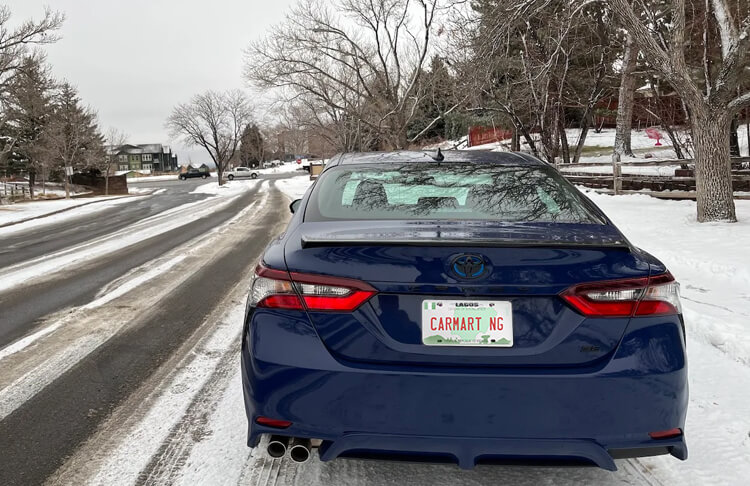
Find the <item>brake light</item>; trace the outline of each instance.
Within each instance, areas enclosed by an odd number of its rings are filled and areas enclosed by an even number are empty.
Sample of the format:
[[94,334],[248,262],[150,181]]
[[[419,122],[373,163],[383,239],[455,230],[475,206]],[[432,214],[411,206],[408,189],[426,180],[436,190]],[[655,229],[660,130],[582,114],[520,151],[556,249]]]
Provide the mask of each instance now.
[[250,305],[256,307],[300,310],[350,312],[355,310],[370,298],[378,292],[366,283],[359,280],[310,274],[294,273],[272,269],[259,265],[256,269],[256,277],[252,285]]
[[270,418],[262,416],[256,418],[255,422],[260,425],[276,428],[282,429],[290,427],[293,422],[284,420]]
[[561,297],[580,313],[587,316],[600,317],[622,317],[681,314],[681,307],[679,296],[679,285],[670,273],[666,273],[657,276],[580,284],[572,287],[561,293]]
[[675,428],[667,430],[652,432],[649,433],[649,436],[653,439],[657,440],[662,439],[666,439],[678,437],[682,435],[682,430],[679,428]]

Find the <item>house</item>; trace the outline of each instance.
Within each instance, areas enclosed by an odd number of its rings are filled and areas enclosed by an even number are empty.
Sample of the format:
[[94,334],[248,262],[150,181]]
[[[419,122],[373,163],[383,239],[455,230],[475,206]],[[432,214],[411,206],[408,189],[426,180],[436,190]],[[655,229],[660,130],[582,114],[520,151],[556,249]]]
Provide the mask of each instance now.
[[200,165],[200,166],[196,164],[189,164],[184,166],[180,166],[179,171],[181,173],[187,172],[188,169],[192,167],[192,168],[197,169],[201,172],[205,172],[208,173],[210,172],[210,168],[204,163]]
[[151,144],[135,145],[127,144],[116,147],[109,147],[109,151],[112,162],[112,169],[115,171],[139,171],[147,173],[158,172],[174,172],[179,168],[177,155],[173,154],[170,147],[159,144]]

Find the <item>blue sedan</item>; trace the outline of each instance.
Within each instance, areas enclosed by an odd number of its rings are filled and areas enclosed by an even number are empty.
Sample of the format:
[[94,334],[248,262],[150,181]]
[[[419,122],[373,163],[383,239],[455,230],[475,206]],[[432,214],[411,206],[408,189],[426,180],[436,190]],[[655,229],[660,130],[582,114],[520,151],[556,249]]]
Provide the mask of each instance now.
[[416,152],[347,154],[335,157],[302,199],[292,204],[293,217],[285,233],[270,244],[257,267],[248,301],[242,344],[242,373],[250,447],[263,443],[270,455],[305,462],[317,446],[321,461],[352,457],[457,463],[462,468],[509,461],[582,462],[615,471],[614,459],[665,454],[687,459],[684,429],[688,398],[685,334],[677,282],[659,260],[631,244],[606,216],[550,166],[524,154],[450,151],[443,154]]

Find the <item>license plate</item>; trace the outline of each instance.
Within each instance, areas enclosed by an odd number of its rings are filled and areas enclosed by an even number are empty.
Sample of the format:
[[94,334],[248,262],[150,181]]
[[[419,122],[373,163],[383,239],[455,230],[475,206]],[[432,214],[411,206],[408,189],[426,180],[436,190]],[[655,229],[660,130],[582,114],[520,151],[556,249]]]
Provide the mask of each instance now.
[[512,303],[508,301],[460,300],[424,300],[422,311],[422,344],[433,346],[475,346],[498,347],[513,347]]

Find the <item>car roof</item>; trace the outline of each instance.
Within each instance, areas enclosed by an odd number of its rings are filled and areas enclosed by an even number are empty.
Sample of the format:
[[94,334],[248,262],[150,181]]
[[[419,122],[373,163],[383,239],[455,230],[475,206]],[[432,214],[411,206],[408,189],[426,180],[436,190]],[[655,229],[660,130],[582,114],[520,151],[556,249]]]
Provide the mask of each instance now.
[[[342,165],[377,164],[408,163],[439,163],[433,158],[437,156],[437,150],[423,151],[401,151],[379,152],[355,152],[336,155],[326,164],[326,168]],[[538,166],[546,165],[546,163],[525,153],[513,152],[470,151],[464,150],[447,150],[441,152],[444,157],[442,162],[455,163],[498,164]]]

